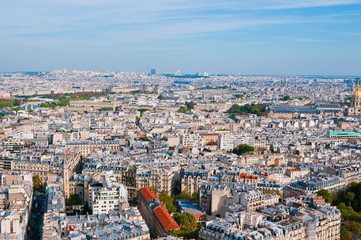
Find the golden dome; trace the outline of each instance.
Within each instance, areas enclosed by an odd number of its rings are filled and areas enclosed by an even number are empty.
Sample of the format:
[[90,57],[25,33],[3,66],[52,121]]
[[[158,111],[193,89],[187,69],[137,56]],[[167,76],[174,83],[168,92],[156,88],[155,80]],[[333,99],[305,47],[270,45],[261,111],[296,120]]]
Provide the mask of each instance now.
[[357,88],[355,92],[353,94],[354,97],[361,97],[360,85],[358,84],[357,83]]

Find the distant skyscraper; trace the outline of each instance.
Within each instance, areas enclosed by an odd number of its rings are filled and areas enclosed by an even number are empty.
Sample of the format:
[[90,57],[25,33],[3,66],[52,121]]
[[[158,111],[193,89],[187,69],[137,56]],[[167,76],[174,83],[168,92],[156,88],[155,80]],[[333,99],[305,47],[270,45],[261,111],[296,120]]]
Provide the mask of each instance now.
[[156,69],[151,69],[151,74],[154,75],[156,74]]

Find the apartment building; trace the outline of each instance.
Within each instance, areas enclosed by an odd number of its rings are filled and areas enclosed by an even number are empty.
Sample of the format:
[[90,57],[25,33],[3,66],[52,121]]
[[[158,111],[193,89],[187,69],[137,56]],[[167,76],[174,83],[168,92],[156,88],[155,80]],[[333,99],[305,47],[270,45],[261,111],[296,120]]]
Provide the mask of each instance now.
[[173,218],[169,213],[166,208],[165,204],[158,199],[150,188],[141,188],[139,191],[139,209],[142,215],[150,230],[152,238],[165,237],[168,235],[172,229],[179,230],[180,228]]
[[3,171],[1,173],[0,198],[1,209],[0,212],[0,238],[9,239],[17,239],[21,240],[25,239],[26,231],[30,213],[29,210],[32,203],[33,194],[33,190],[32,173],[11,172]]
[[204,145],[204,140],[202,136],[198,134],[186,134],[181,136],[181,142],[184,147],[194,148],[201,147]]
[[321,189],[325,189],[330,191],[331,192],[335,192],[337,191],[345,188],[345,180],[340,177],[334,176],[330,176],[326,174],[317,174],[319,175],[314,175],[300,179],[297,181],[293,182],[288,186],[284,188],[284,191],[285,197],[294,196],[312,193],[315,193]]
[[195,169],[186,169],[182,168],[180,172],[181,191],[185,191],[189,193],[190,195],[199,190],[199,186],[203,183],[207,182],[209,175],[209,171],[205,170]]
[[[54,173],[62,175],[64,179],[64,189],[66,197],[68,198],[70,193],[69,180],[72,174],[77,168],[81,159],[81,155],[79,151],[76,147],[65,147],[56,149],[56,152],[38,156],[40,155],[35,152],[30,155],[24,156],[12,161],[12,165],[11,169],[14,171],[26,171],[39,176],[43,183],[45,183],[48,177],[48,173]],[[43,150],[44,154],[46,149]]]
[[113,141],[80,141],[68,142],[66,145],[70,147],[77,147],[82,155],[85,156],[89,155],[92,152],[96,149],[102,149],[115,150],[119,150],[120,146],[120,145],[119,141],[115,140]]
[[255,145],[255,137],[247,134],[239,133],[227,133],[225,134],[220,134],[219,138],[218,139],[218,149],[227,151],[232,150],[236,147],[241,144],[246,144],[254,147]]
[[93,183],[89,185],[88,196],[88,202],[89,206],[92,210],[93,214],[115,213],[128,206],[129,206],[128,201],[128,193],[127,189],[123,184],[119,184],[114,176],[111,171],[110,171],[102,176],[103,180],[98,183]]
[[142,170],[137,171],[136,176],[136,185],[138,189],[146,187],[154,187],[160,192],[164,191],[168,194],[172,194],[173,190],[174,172],[171,168],[153,168],[151,169],[146,171]]

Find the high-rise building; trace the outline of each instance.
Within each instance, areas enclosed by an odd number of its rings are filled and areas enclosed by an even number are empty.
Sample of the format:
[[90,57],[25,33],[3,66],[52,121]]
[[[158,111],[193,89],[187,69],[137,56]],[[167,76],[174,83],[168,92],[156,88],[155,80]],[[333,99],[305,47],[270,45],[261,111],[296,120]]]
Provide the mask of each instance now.
[[156,73],[156,69],[151,69],[151,75],[155,75]]

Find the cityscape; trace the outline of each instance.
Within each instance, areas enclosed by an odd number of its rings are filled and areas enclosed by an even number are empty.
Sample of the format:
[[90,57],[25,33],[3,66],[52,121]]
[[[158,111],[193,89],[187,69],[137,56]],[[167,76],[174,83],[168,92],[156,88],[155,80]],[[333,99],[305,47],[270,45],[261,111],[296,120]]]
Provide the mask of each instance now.
[[1,236],[5,239],[250,239],[346,239],[360,235],[360,198],[361,194],[360,143],[361,92],[358,78],[353,76],[256,76],[201,73],[157,73],[156,69],[150,69],[149,73],[74,71],[64,69],[50,72],[13,73],[1,74],[1,160]]
[[0,240],[299,240],[361,240],[361,0],[153,0],[50,0],[1,0],[0,8]]

